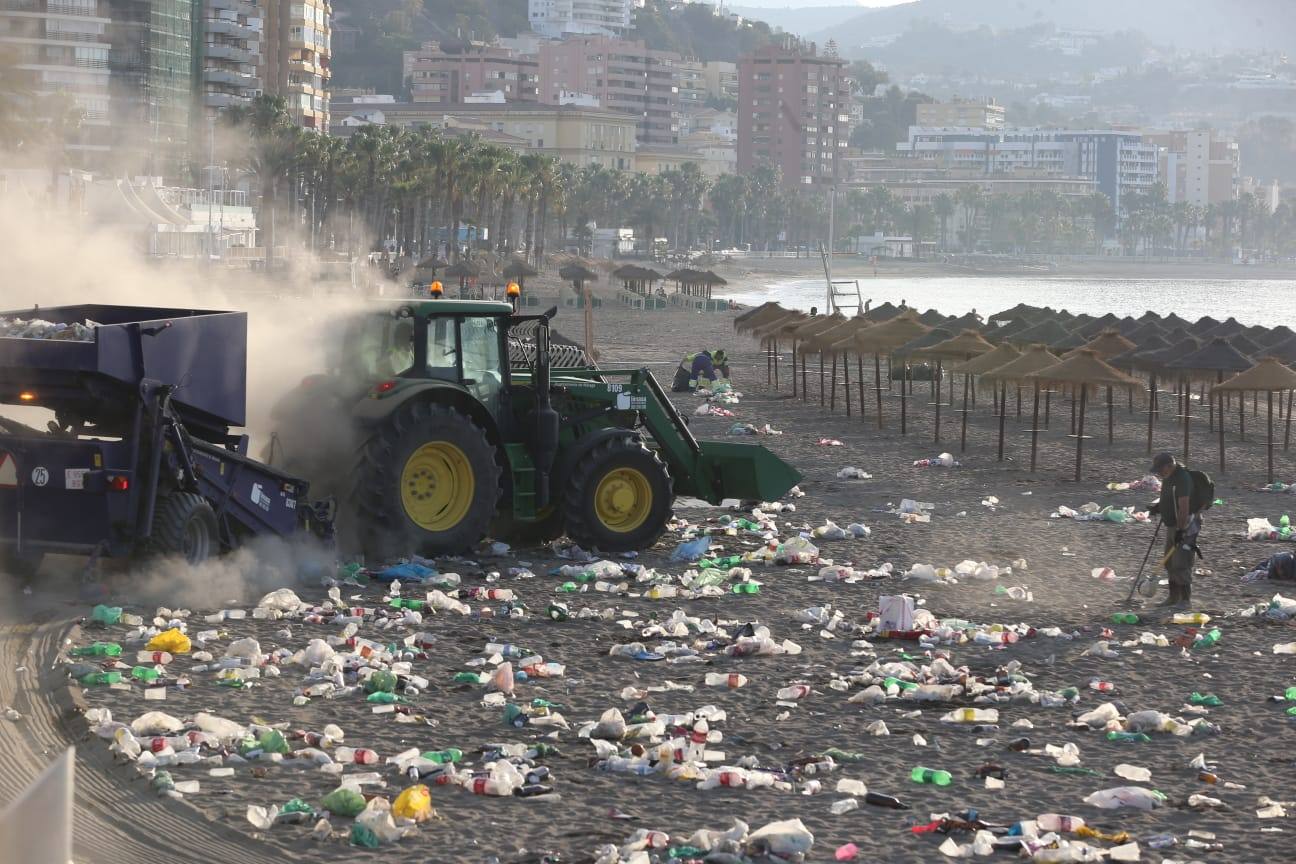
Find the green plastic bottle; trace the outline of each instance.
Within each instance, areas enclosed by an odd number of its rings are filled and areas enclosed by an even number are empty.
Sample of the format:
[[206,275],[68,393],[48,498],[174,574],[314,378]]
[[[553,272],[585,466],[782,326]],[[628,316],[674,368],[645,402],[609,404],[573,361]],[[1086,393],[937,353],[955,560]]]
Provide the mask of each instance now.
[[837,748],[827,748],[821,755],[826,757],[830,757],[835,761],[841,763],[860,763],[868,760],[866,754],[859,752],[844,751]]
[[96,642],[88,646],[73,649],[70,656],[81,657],[117,657],[121,655],[122,649],[118,643]]
[[428,606],[425,600],[408,599],[396,597],[390,600],[388,605],[392,608],[399,609],[404,609],[416,611],[423,611]]
[[452,679],[452,683],[473,684],[479,684],[483,682],[479,673],[471,672],[457,672]]
[[1217,707],[1223,704],[1222,700],[1214,694],[1201,694],[1197,692],[1193,692],[1189,699],[1190,704],[1212,707]]
[[579,587],[574,581],[569,581],[561,584],[556,590],[559,593],[575,593],[579,591]]
[[114,625],[120,623],[123,611],[121,607],[110,607],[100,603],[93,608],[91,616],[92,621],[105,625]]
[[707,851],[696,847],[684,845],[685,846],[674,846],[667,849],[667,859],[683,860],[702,859],[709,853]]
[[739,554],[712,559],[704,559],[698,562],[700,567],[706,569],[726,569],[741,565],[742,558]]
[[461,750],[454,748],[437,751],[429,751],[421,754],[423,759],[439,764],[451,764],[460,762],[463,758],[463,754]]
[[1144,733],[1138,732],[1116,731],[1111,731],[1107,733],[1107,740],[1114,742],[1137,743],[1147,743],[1151,741],[1150,737]]
[[131,677],[141,682],[150,683],[157,681],[162,677],[160,672],[155,668],[147,666],[136,666],[131,669]]
[[394,693],[397,683],[397,678],[392,672],[385,670],[377,670],[371,674],[365,683],[364,688],[366,693],[372,694],[381,692],[390,693]]
[[1069,687],[1059,691],[1059,696],[1069,701],[1077,699],[1079,695],[1079,690],[1075,687]]
[[927,768],[919,766],[912,769],[910,776],[912,781],[917,783],[944,786],[948,786],[952,781],[952,777],[950,773],[946,771]]
[[301,813],[314,814],[314,809],[311,805],[299,798],[294,798],[285,803],[281,809],[281,813]]
[[1193,643],[1192,648],[1196,649],[1212,647],[1218,643],[1222,635],[1221,631],[1217,628],[1212,628],[1207,634],[1199,634]]
[[760,584],[753,582],[740,582],[733,585],[731,591],[734,594],[758,594],[760,591]]
[[902,690],[913,690],[917,689],[919,685],[915,682],[909,682],[893,677],[889,677],[884,680],[884,687],[888,689],[894,685]]
[[109,685],[121,683],[122,677],[120,673],[116,671],[88,673],[80,678],[80,683],[84,686]]
[[1136,613],[1130,612],[1112,614],[1111,620],[1113,624],[1136,624],[1140,623],[1140,618]]
[[378,704],[394,704],[406,702],[404,698],[394,693],[380,691],[371,693],[366,699],[367,703]]
[[1285,689],[1284,698],[1288,700],[1296,701],[1296,686]]
[[734,524],[743,529],[756,531],[761,530],[761,525],[745,518],[738,518]]
[[1296,717],[1296,706],[1286,709],[1286,715]]

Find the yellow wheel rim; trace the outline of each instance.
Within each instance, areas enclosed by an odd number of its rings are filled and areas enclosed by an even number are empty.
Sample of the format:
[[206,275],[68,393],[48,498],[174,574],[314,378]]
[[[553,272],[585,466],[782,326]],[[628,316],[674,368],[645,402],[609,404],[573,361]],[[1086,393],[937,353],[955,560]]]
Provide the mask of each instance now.
[[463,451],[456,445],[443,441],[425,443],[412,453],[405,464],[400,477],[401,500],[407,517],[425,531],[439,532],[453,529],[466,515],[474,498],[475,478],[473,468]]
[[607,473],[600,481],[595,492],[595,514],[604,527],[616,533],[628,533],[640,527],[649,517],[653,504],[653,492],[647,477],[641,472],[632,468],[617,468]]

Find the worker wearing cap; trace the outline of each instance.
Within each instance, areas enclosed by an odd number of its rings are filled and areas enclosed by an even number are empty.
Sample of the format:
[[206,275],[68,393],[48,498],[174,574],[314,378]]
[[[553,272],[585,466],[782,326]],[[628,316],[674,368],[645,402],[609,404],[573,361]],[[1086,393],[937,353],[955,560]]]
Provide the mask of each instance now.
[[1201,527],[1201,516],[1191,512],[1190,504],[1193,494],[1193,480],[1187,468],[1178,462],[1173,454],[1164,451],[1154,457],[1150,471],[1162,479],[1161,498],[1150,508],[1154,515],[1158,515],[1167,530],[1164,561],[1169,580],[1169,595],[1160,605],[1187,608],[1191,601],[1191,587],[1194,552]]

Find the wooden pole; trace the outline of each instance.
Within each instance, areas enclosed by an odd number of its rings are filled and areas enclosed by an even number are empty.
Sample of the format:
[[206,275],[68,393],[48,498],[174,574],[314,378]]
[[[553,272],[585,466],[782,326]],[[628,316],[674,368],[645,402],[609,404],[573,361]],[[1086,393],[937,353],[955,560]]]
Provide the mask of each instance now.
[[779,388],[779,347],[777,337],[773,341],[773,379],[775,391]]
[[966,441],[968,406],[971,375],[964,373],[964,386],[960,436],[960,452],[966,452]]
[[772,371],[773,355],[772,344],[772,340],[767,340],[764,344],[767,363],[767,385],[773,380]]
[[1037,379],[1034,385],[1034,397],[1033,418],[1031,432],[1031,454],[1030,469],[1032,473],[1036,470],[1036,460],[1039,423],[1040,384]]
[[1185,465],[1189,457],[1190,416],[1190,398],[1191,390],[1190,383],[1185,377],[1181,386],[1183,402],[1183,457]]
[[835,351],[832,356],[830,383],[831,392],[830,393],[830,410],[835,412],[836,379],[838,358]]
[[1004,457],[1004,444],[1006,413],[1006,390],[1007,382],[1003,381],[1000,388],[1001,393],[1000,400],[1001,404],[999,412],[999,417],[998,452],[997,461],[1002,462]]
[[1154,418],[1156,414],[1157,406],[1156,389],[1157,385],[1155,372],[1152,372],[1150,378],[1149,401],[1147,439],[1147,453],[1152,454]]
[[1045,390],[1045,410],[1044,429],[1048,429],[1050,425],[1051,390]]
[[880,359],[879,354],[875,353],[874,357],[875,363],[875,384],[877,415],[877,426],[879,430],[883,428],[882,395],[880,364]]
[[1273,431],[1273,391],[1266,391],[1267,405],[1268,442],[1267,451],[1267,464],[1268,468],[1267,483],[1272,484],[1274,480]]
[[582,282],[577,282],[578,291],[583,297],[584,307],[585,353],[590,363],[595,362],[594,351],[593,319],[592,308],[592,294],[588,287]]
[[1107,411],[1108,441],[1109,447],[1113,442],[1113,394],[1112,385],[1107,385]]
[[1293,395],[1296,391],[1288,391],[1287,406],[1287,410],[1285,422],[1284,445],[1284,450],[1288,450],[1290,443],[1293,405]]
[[940,382],[942,370],[942,360],[938,358],[935,373],[935,378],[937,382],[935,390],[936,395],[934,433],[934,441],[939,444],[941,429],[941,391]]
[[[1022,413],[1022,395],[1020,382],[1016,386],[1016,417],[1020,420]],[[1006,388],[1004,396],[1006,402]]]
[[794,337],[792,344],[792,358],[793,362],[792,377],[792,394],[795,398],[798,392],[797,381],[796,357],[798,344],[797,340]]
[[[1217,391],[1212,400],[1212,407],[1217,399],[1219,403],[1219,422],[1218,427],[1219,459],[1219,469],[1222,475],[1225,471],[1225,447],[1223,391]],[[1217,370],[1217,384],[1223,382],[1223,370]]]
[[864,419],[866,407],[864,383],[863,360],[863,353],[857,354],[857,382],[859,398],[859,408],[861,419]]
[[825,384],[824,380],[825,364],[824,354],[821,349],[819,352],[819,385],[820,407],[823,408],[825,404]]
[[1077,445],[1075,479],[1078,482],[1081,478],[1081,473],[1084,433],[1084,424],[1086,405],[1087,389],[1087,385],[1081,383],[1080,387],[1079,410],[1079,417],[1077,437]]
[[1245,443],[1246,439],[1245,434],[1245,402],[1244,393],[1239,393],[1239,437],[1241,442]]
[[912,393],[912,380],[910,376],[910,368],[907,362],[902,367],[902,371],[900,401],[900,429],[902,436],[907,435],[907,406],[908,398]]
[[851,417],[851,401],[849,371],[849,353],[843,354],[842,362],[844,378],[844,392],[846,412],[847,419]]

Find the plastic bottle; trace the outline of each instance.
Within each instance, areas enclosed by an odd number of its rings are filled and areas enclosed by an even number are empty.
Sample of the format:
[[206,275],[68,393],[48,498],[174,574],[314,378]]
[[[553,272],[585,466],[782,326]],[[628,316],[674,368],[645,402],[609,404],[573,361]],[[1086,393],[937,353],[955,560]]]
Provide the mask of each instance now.
[[1199,634],[1194,641],[1192,645],[1193,649],[1212,647],[1219,642],[1222,634],[1219,628],[1214,628],[1203,634]]
[[120,623],[123,611],[121,607],[110,607],[102,604],[98,604],[92,609],[91,620],[100,624],[107,625],[114,625]]
[[1173,615],[1172,622],[1179,625],[1203,625],[1209,622],[1211,618],[1208,614],[1199,612],[1181,612]]
[[1040,830],[1046,832],[1060,832],[1065,833],[1076,832],[1087,824],[1082,817],[1077,816],[1061,815],[1054,813],[1046,813],[1037,816],[1036,822]]
[[994,709],[981,709],[968,707],[954,709],[942,716],[941,721],[949,723],[998,723],[998,711]]
[[1291,655],[1296,654],[1296,642],[1288,642],[1290,643],[1275,644],[1272,650],[1274,654],[1281,655]]
[[1121,807],[1129,807],[1145,810],[1156,809],[1165,799],[1165,794],[1145,788],[1128,786],[1099,790],[1085,797],[1084,803],[1103,809],[1113,809]]
[[361,765],[374,765],[379,763],[379,756],[374,750],[363,748],[352,748],[343,746],[335,749],[334,754],[335,761],[343,764],[350,763]]
[[1108,693],[1116,691],[1116,685],[1110,682],[1103,681],[1099,679],[1092,679],[1089,684],[1090,689],[1097,692]]
[[453,764],[461,761],[463,757],[462,751],[456,748],[448,748],[448,749],[437,751],[429,751],[421,754],[421,758],[439,764]]
[[911,770],[910,777],[913,782],[924,784],[929,784],[941,786],[948,786],[952,781],[952,775],[946,771],[927,768],[919,766]]
[[731,555],[713,559],[705,559],[698,562],[699,568],[706,569],[727,569],[741,565],[742,561],[742,555]]
[[389,601],[389,607],[397,609],[405,609],[415,611],[424,611],[427,607],[427,600],[408,599],[397,597]]
[[803,698],[811,693],[811,686],[803,684],[795,684],[788,687],[782,688],[778,690],[776,695],[779,700],[797,700]]
[[834,815],[842,815],[858,808],[859,804],[858,798],[849,797],[834,802],[830,807],[830,812]]
[[151,683],[160,679],[163,675],[156,669],[149,666],[136,666],[131,669],[131,676],[133,679],[147,683]]
[[705,681],[708,686],[723,686],[732,689],[736,689],[746,685],[749,681],[745,676],[739,673],[707,673],[705,677]]
[[96,642],[88,646],[73,649],[70,654],[75,657],[117,657],[121,655],[122,647],[116,643]]
[[174,658],[170,653],[163,651],[149,651],[143,650],[136,653],[136,662],[142,664],[166,665],[172,662]]
[[550,620],[559,622],[569,620],[570,614],[568,607],[564,604],[555,602],[549,604],[546,608],[546,615]]
[[1138,624],[1141,620],[1137,613],[1130,612],[1112,614],[1111,619],[1112,623],[1119,624]]
[[740,582],[734,584],[731,589],[731,593],[736,594],[757,594],[761,591],[759,583],[751,582]]
[[1197,692],[1193,692],[1189,698],[1190,704],[1212,707],[1218,707],[1223,704],[1222,700],[1214,694],[1201,694]]
[[102,672],[90,673],[81,677],[79,682],[84,686],[109,685],[121,683],[122,677],[120,673],[116,671]]
[[1284,698],[1288,700],[1296,700],[1296,686],[1294,686],[1286,689],[1284,693]]
[[875,792],[869,790],[864,797],[864,802],[872,806],[876,806],[890,809],[903,810],[910,809],[909,805],[903,803],[895,797]]

